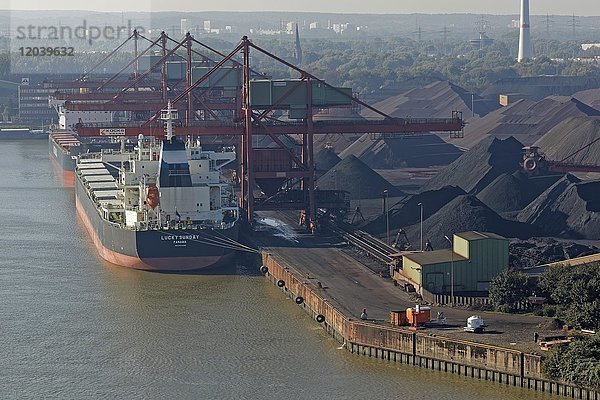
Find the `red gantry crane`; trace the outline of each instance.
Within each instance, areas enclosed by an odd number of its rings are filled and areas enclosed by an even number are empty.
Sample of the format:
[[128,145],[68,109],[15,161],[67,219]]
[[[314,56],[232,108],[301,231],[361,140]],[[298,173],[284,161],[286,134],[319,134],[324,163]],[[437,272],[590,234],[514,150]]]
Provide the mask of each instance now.
[[[461,112],[454,112],[450,118],[434,119],[394,118],[358,99],[349,88],[335,87],[260,47],[244,36],[234,50],[225,55],[197,41],[188,33],[181,42],[172,41],[164,32],[154,42],[135,32],[131,37],[135,42],[135,57],[113,77],[95,86],[87,83],[87,76],[73,84],[85,85],[91,90],[78,94],[56,94],[65,100],[65,107],[71,110],[146,112],[147,120],[102,124],[80,122],[75,129],[80,137],[118,136],[135,137],[139,135],[164,137],[164,128],[157,117],[170,101],[185,117],[175,132],[179,135],[208,138],[227,136],[237,138],[241,206],[245,211],[246,218],[251,222],[254,210],[275,209],[304,210],[306,226],[314,226],[317,208],[340,208],[349,206],[345,192],[315,190],[314,134],[357,134],[368,133],[401,136],[447,131],[453,137],[462,137],[464,125]],[[250,68],[250,54],[255,51],[298,73],[295,79],[272,80]],[[312,120],[315,112],[334,107],[352,108],[358,105],[374,111],[379,118],[371,120]],[[138,71],[138,60],[156,46],[160,46],[161,55],[144,74]],[[191,48],[193,44],[220,56],[220,61],[213,60]],[[284,143],[286,135],[298,135],[297,151]],[[136,51],[138,38],[149,40],[150,46],[141,52]],[[124,81],[117,76],[133,66],[134,70],[132,79]],[[270,146],[261,148],[255,143],[258,136],[270,138]],[[185,50],[186,58],[173,61],[178,49]],[[261,188],[265,195],[255,198],[255,184]],[[152,81],[152,76],[160,69],[160,82]],[[167,41],[176,42],[173,48],[167,48]],[[201,60],[194,60],[193,54],[200,55]],[[113,89],[117,82],[122,82],[117,90]],[[236,59],[241,53],[242,61]]]

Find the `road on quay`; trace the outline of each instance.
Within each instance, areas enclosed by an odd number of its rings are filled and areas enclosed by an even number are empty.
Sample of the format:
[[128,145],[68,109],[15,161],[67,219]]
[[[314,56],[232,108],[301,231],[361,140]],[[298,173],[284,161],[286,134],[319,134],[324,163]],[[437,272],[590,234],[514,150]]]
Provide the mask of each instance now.
[[[351,255],[347,245],[339,236],[324,233],[313,235],[306,233],[289,214],[269,212],[261,212],[257,220],[255,241],[261,248],[305,277],[305,283],[321,293],[323,297],[328,299],[346,315],[358,319],[363,309],[367,309],[368,318],[373,322],[387,324],[391,310],[403,310],[416,304],[414,297],[393,284],[392,280],[383,278]],[[470,310],[462,308],[432,307],[431,315],[434,320],[438,311],[443,311],[446,318],[446,325],[428,327],[424,332],[451,338],[475,341],[492,345],[524,351],[540,353],[539,347],[534,343],[534,332],[538,333],[540,337],[560,335],[562,331],[552,327],[551,319],[529,315],[514,315]],[[480,315],[488,327],[486,333],[476,334],[463,331],[467,319],[473,315]]]

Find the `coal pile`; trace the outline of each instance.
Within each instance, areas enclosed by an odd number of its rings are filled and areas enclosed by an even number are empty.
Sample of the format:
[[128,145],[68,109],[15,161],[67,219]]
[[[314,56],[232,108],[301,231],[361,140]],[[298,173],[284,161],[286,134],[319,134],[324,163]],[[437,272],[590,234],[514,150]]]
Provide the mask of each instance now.
[[[420,222],[420,216],[421,208],[418,203],[423,204],[423,210],[424,218],[434,214],[443,207],[457,197],[467,194],[463,190],[455,186],[447,186],[438,190],[423,192],[419,194],[411,196],[398,203],[391,206],[388,215],[390,226],[395,231]],[[386,217],[382,215],[362,228],[371,234],[380,235],[386,233]]]
[[[583,164],[600,165],[600,139],[582,151],[576,152],[600,138],[600,120],[588,117],[568,118],[551,130],[539,140],[535,143],[546,155],[549,160],[561,161],[569,156],[568,162],[579,164]],[[577,152],[574,156],[570,156]]]
[[531,179],[525,174],[519,171],[512,174],[504,173],[499,176],[489,185],[484,188],[477,196],[481,201],[497,213],[502,213],[516,211],[520,211],[529,204],[545,190],[553,184],[560,178],[558,177],[547,177]]
[[423,186],[423,190],[436,190],[448,185],[461,187],[466,193],[478,193],[503,173],[512,173],[520,168],[519,163],[522,157],[522,145],[519,141],[512,137],[503,140],[488,137],[466,152],[455,161],[444,169],[435,177]]
[[581,181],[573,175],[567,174],[548,189],[518,214],[517,219],[522,222],[534,225],[543,231],[545,235],[575,238],[582,238],[597,239],[600,235],[600,181]]
[[324,148],[315,153],[314,157],[315,161],[315,167],[318,178],[323,175],[337,164],[341,159],[332,149],[328,148]]
[[[470,118],[474,113],[479,118],[500,107],[498,103],[480,97],[448,81],[436,81],[422,87],[414,88],[402,94],[390,97],[374,104],[375,108],[393,117],[403,118],[407,117],[418,118],[450,118],[453,111],[461,111],[466,119]],[[364,109],[361,114],[368,118],[381,118],[380,115],[369,109]]]
[[600,110],[600,88],[590,89],[581,91],[574,94],[573,97],[592,107]]
[[357,158],[353,156],[349,156],[342,160],[325,174],[317,180],[317,185],[320,190],[344,190],[350,192],[350,199],[360,199],[381,198],[384,190],[389,190],[389,197],[394,197],[403,195],[403,193]]
[[499,79],[485,89],[482,94],[485,97],[489,97],[498,98],[498,94],[511,93],[515,93],[526,96],[530,98],[538,100],[551,95],[557,95],[569,96],[576,92],[593,87],[600,87],[600,79],[595,74],[591,76],[574,76],[552,75],[542,75],[526,77],[518,77],[516,74],[512,77],[507,77]]
[[403,167],[415,167],[419,168],[440,165],[448,165],[460,157],[463,151],[451,144],[446,142],[436,135],[425,135],[415,138],[389,138],[372,140],[372,134],[365,134],[339,154],[342,159],[350,155],[354,155],[370,167],[374,169],[393,169]]
[[[475,231],[495,233],[509,238],[514,237],[525,239],[535,236],[538,231],[534,228],[526,224],[505,220],[473,195],[461,195],[451,201],[434,214],[425,220],[423,224],[424,241],[430,241],[434,249],[447,248],[451,247],[443,236],[465,231]],[[416,243],[420,242],[420,222],[405,228],[410,241]]]
[[561,242],[548,238],[535,238],[525,241],[517,241],[509,244],[509,260],[510,266],[521,269],[534,267],[543,264],[562,261],[597,253],[598,249],[593,246],[588,246],[571,242]]
[[595,109],[580,101],[568,96],[550,96],[539,101],[521,100],[492,112],[481,118],[471,121],[465,128],[465,137],[455,142],[462,147],[471,148],[481,140],[487,137],[506,138],[513,136],[525,145],[531,145],[563,121],[573,117],[589,117],[600,116],[600,111]]

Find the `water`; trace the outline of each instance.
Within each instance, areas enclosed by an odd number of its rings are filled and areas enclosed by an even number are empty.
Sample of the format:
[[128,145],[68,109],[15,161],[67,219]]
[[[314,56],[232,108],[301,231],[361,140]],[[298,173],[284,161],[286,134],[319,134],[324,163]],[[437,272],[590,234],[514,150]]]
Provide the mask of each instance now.
[[298,308],[262,277],[251,275],[244,266],[239,266],[237,276],[168,275],[129,270],[103,262],[97,255],[81,224],[75,216],[73,190],[60,187],[60,182],[50,168],[45,141],[0,142],[0,326],[0,398],[135,399],[394,399],[543,399],[543,395],[495,384],[355,356],[342,349]]

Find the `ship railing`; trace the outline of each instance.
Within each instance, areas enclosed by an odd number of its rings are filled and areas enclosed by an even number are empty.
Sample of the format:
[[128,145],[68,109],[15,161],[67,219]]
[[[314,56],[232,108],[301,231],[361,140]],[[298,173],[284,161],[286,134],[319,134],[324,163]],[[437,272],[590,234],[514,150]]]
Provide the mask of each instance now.
[[82,153],[84,154],[80,154],[79,157],[81,159],[101,159],[102,157],[100,153]]
[[185,222],[173,223],[165,224],[160,227],[157,222],[148,223],[148,222],[139,223],[137,227],[133,226],[127,226],[123,225],[123,228],[134,230],[139,230],[143,231],[150,230],[158,231],[163,230],[201,230],[214,229],[225,230],[233,227],[237,221],[236,220],[229,222],[212,222],[194,223],[190,224]]
[[188,176],[190,175],[189,171],[183,170],[169,170],[168,173],[169,176]]

